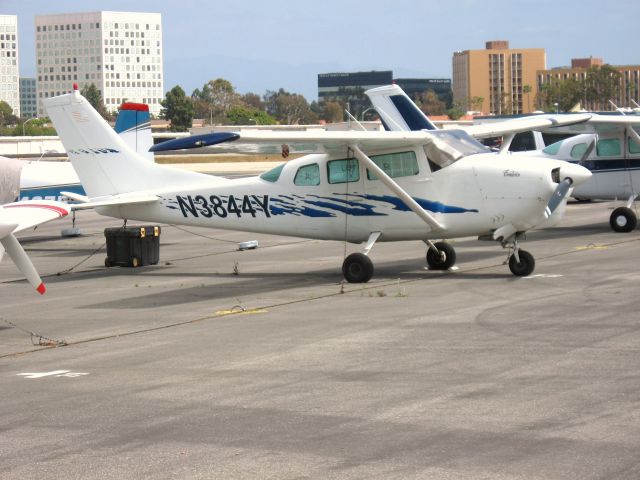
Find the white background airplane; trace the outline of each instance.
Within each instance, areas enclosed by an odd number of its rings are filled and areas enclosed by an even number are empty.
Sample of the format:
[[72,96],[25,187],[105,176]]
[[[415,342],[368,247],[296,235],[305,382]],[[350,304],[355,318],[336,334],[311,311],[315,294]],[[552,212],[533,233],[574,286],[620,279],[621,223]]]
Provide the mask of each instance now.
[[[579,163],[593,172],[592,178],[584,184],[574,189],[572,196],[582,200],[598,199],[603,200],[626,200],[626,205],[615,208],[610,217],[610,225],[613,230],[619,232],[629,232],[637,228],[637,215],[634,209],[635,201],[640,193],[640,121],[640,117],[633,115],[624,116],[592,114],[592,118],[583,124],[574,126],[566,130],[562,127],[559,131],[570,131],[574,133],[587,132],[554,143],[535,153],[541,158],[554,158]],[[525,155],[529,159],[533,152],[518,153],[513,156]]]
[[376,241],[422,240],[427,244],[427,262],[432,269],[450,268],[456,262],[453,246],[439,239],[472,236],[490,237],[510,249],[509,267],[514,275],[529,275],[536,265],[532,255],[519,248],[518,241],[524,232],[560,215],[566,195],[572,184],[579,184],[589,179],[590,173],[582,167],[551,159],[544,162],[515,162],[507,157],[493,154],[467,134],[459,131],[412,132],[254,132],[235,135],[240,141],[225,146],[243,144],[290,145],[292,150],[324,151],[299,158],[257,177],[232,180],[178,170],[144,161],[114,132],[77,91],[45,100],[46,109],[90,198],[88,204],[102,214],[118,218],[177,224],[194,225],[245,231],[364,243],[363,252],[350,254],[343,262],[343,274],[349,282],[367,282],[373,274],[373,265],[368,255]]

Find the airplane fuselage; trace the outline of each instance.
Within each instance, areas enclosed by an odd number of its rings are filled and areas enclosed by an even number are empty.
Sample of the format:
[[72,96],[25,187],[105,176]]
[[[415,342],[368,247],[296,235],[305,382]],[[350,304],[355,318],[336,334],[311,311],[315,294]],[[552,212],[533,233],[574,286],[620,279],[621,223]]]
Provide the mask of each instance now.
[[[212,178],[210,186],[201,186],[196,189],[175,189],[152,192],[160,198],[156,204],[100,208],[98,212],[114,217],[148,221],[332,240],[346,240],[357,243],[365,241],[372,232],[381,232],[381,241],[460,237],[490,233],[501,226],[512,223],[517,231],[524,231],[544,223],[544,208],[556,186],[551,171],[567,163],[548,160],[548,168],[523,163],[514,169],[514,162],[491,153],[468,156],[443,169],[432,172],[424,151],[418,148],[410,154],[415,157],[417,168],[402,172],[394,180],[423,208],[432,214],[444,228],[440,230],[431,229],[362,165],[354,159],[348,160],[349,177],[335,177],[336,162],[347,160],[324,154],[309,155],[289,162],[284,166],[275,180],[268,175],[232,180]],[[302,180],[300,174],[313,173]]]

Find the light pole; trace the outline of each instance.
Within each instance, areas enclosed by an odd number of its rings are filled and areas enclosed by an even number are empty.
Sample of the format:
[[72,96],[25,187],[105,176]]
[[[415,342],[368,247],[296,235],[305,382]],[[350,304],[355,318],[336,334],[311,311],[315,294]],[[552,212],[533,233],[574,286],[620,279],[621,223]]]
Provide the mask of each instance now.
[[361,120],[364,121],[366,112],[368,112],[370,110],[375,110],[375,108],[373,107],[369,107],[362,112],[361,116]]
[[26,136],[25,129],[26,124],[31,121],[37,119],[37,117],[33,117],[28,119],[22,124],[23,136]]

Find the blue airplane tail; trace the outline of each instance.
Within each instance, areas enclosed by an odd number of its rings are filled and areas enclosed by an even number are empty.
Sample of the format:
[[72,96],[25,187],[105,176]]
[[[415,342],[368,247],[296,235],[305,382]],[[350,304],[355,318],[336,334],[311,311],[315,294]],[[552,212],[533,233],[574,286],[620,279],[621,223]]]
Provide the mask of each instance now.
[[121,105],[116,121],[115,130],[132,149],[145,158],[153,162],[154,158],[153,153],[148,151],[153,145],[153,140],[151,135],[151,131],[149,107],[144,104],[127,102]]

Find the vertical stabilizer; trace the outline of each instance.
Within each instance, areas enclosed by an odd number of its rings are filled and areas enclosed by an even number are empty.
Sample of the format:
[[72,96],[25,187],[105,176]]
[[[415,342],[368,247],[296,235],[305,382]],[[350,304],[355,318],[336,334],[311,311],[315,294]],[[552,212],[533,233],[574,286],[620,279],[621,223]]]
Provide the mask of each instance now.
[[168,185],[203,183],[210,181],[212,177],[192,172],[173,169],[152,163],[139,155],[114,131],[79,92],[76,90],[72,93],[45,99],[44,104],[46,109],[88,196],[94,198],[133,192],[166,189]]
[[121,105],[115,124],[115,130],[131,148],[141,156],[152,162],[154,161],[154,157],[153,153],[149,151],[153,144],[151,129],[149,109],[148,105],[128,102]]
[[429,119],[415,104],[398,85],[390,85],[371,89],[365,92],[370,99],[374,107],[380,116],[386,130],[397,131],[407,131],[436,130],[437,128]]

